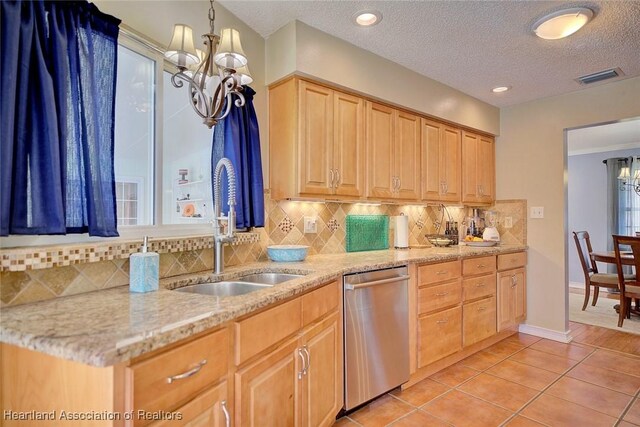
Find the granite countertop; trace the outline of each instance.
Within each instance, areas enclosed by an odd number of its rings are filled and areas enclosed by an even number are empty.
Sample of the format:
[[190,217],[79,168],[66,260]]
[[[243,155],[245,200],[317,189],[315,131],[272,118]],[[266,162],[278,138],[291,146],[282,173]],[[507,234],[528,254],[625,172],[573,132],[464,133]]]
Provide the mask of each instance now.
[[[96,366],[108,366],[122,363],[142,354],[162,347],[314,288],[337,278],[346,273],[415,263],[438,262],[462,258],[527,250],[526,246],[504,245],[488,248],[463,246],[401,250],[389,250],[309,256],[304,262],[290,263],[260,262],[227,268],[223,275],[202,273],[162,279],[159,291],[142,294],[130,293],[127,286],[82,294],[2,309],[0,327],[0,341],[62,358]],[[247,274],[270,271],[305,274],[305,276],[248,294],[231,297],[219,297],[172,291],[171,289],[191,284],[233,279]]]

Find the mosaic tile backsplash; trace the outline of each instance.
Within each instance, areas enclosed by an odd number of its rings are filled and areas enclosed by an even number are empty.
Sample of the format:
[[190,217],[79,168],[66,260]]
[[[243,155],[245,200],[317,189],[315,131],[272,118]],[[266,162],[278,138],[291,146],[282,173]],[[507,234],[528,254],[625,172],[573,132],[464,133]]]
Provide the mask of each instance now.
[[[425,235],[435,233],[439,223],[444,231],[444,220],[457,221],[460,228],[464,228],[472,208],[448,207],[444,212],[441,206],[391,205],[378,205],[351,203],[279,201],[271,200],[267,191],[265,197],[266,228],[255,229],[225,249],[225,266],[232,266],[266,259],[266,246],[274,244],[300,244],[310,246],[309,254],[345,252],[346,216],[350,214],[368,214],[396,216],[402,214],[409,216],[409,245],[414,246],[429,245]],[[1,249],[0,306],[15,305],[129,284],[129,254],[138,251],[139,242],[126,242],[117,245],[103,244],[96,245],[76,244],[42,248]],[[150,249],[160,253],[160,278],[213,270],[214,255],[210,235],[153,241]],[[522,200],[497,201],[490,209],[497,213],[497,226],[503,242],[507,244],[526,244],[526,201]],[[304,234],[304,216],[316,218],[317,234]],[[504,217],[511,217],[512,227],[507,230],[504,226]],[[393,246],[393,227],[389,228],[389,243]]]

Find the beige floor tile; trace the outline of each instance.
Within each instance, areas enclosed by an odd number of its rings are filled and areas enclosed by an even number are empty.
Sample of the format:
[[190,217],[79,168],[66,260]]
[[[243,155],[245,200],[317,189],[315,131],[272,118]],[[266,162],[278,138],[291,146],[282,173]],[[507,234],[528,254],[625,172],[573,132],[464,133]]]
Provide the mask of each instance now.
[[366,427],[374,427],[385,426],[390,423],[414,410],[412,406],[393,397],[387,394],[377,399],[354,413],[350,414],[349,418]]
[[511,412],[461,392],[454,390],[430,402],[422,407],[422,409],[440,419],[450,423],[455,426],[494,427],[498,426],[511,416]]
[[567,344],[545,339],[543,339],[530,346],[530,348],[559,356],[566,357],[570,359],[579,361],[583,359],[593,352],[595,348],[578,344]]
[[635,427],[639,426],[637,424],[633,424],[623,420],[615,427]]
[[408,415],[403,417],[391,424],[391,426],[396,427],[427,427],[425,426],[434,427],[449,427],[449,424],[421,410],[416,410]]
[[462,360],[458,364],[470,367],[481,371],[487,369],[505,359],[505,357],[500,355],[484,351],[481,351],[477,353]]
[[509,342],[521,345],[527,347],[541,340],[541,338],[535,336],[522,333],[517,333],[510,336],[503,341]]
[[579,362],[563,356],[558,356],[529,348],[515,354],[508,359],[511,360],[557,373],[561,374],[577,364]]
[[431,376],[431,379],[450,387],[455,387],[479,373],[477,370],[459,364],[455,364],[436,373]]
[[632,406],[628,411],[623,418],[624,421],[638,425],[640,425],[640,399],[636,399],[636,400]]
[[355,427],[359,425],[347,417],[343,417],[339,419],[332,425],[335,427]]
[[584,381],[624,393],[631,395],[635,395],[640,389],[640,377],[626,374],[602,367],[580,364],[570,371],[566,376]]
[[391,394],[404,401],[416,407],[420,406],[428,402],[450,390],[450,388],[445,385],[428,378],[405,390],[397,389],[391,392]]
[[525,347],[520,344],[518,344],[511,342],[507,342],[503,341],[497,343],[485,349],[485,351],[502,356],[506,358],[520,351]]
[[515,412],[521,408],[529,401],[533,399],[539,392],[536,390],[511,382],[504,379],[483,373],[477,376],[460,386],[458,390],[465,392],[499,406]]
[[624,355],[615,352],[599,349],[581,363],[593,366],[602,366],[609,367],[617,371],[636,376],[640,376],[640,357],[636,357],[631,355]]
[[502,362],[486,371],[488,373],[499,377],[525,386],[540,391],[549,385],[560,376],[555,373],[529,365],[523,364],[510,360],[506,360]]
[[563,377],[546,390],[544,394],[549,394],[580,405],[591,408],[614,417],[620,417],[632,398],[631,396],[569,377]]
[[553,426],[565,426],[598,427],[613,426],[617,419],[583,406],[547,394],[543,394],[524,409],[521,413],[524,416],[539,422]]
[[506,426],[511,427],[539,427],[543,426],[544,427],[545,425],[527,418],[519,415],[510,420],[506,425]]

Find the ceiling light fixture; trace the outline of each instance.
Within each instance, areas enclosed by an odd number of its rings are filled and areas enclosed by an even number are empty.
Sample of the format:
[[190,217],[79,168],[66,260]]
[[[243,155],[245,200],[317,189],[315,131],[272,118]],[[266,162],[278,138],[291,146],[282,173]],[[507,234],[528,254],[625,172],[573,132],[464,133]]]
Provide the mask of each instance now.
[[583,7],[573,8],[561,10],[551,13],[538,20],[533,26],[533,31],[538,37],[549,40],[554,40],[566,37],[576,32],[590,21],[593,16],[593,10]]
[[366,10],[368,11],[363,11],[356,13],[353,17],[355,23],[360,26],[367,27],[375,25],[379,23],[382,19],[382,15],[379,11],[371,10]]
[[626,191],[627,189],[626,187],[630,187],[629,189],[633,189],[640,196],[640,170],[635,170],[633,179],[631,179],[630,172],[630,168],[627,166],[622,167],[619,175],[617,180],[620,180],[620,191]]
[[494,87],[492,90],[493,93],[500,93],[505,92],[511,89],[511,86],[497,86],[499,87]]
[[239,31],[231,28],[222,29],[220,37],[214,34],[215,11],[213,6],[214,0],[210,0],[209,18],[210,32],[203,35],[205,47],[205,52],[195,49],[192,30],[189,26],[182,24],[176,24],[171,42],[165,53],[165,57],[177,66],[178,72],[172,75],[171,80],[174,87],[179,88],[188,83],[190,102],[195,112],[203,119],[203,123],[211,128],[228,115],[233,104],[239,108],[245,104],[242,85],[250,84],[253,80],[247,67],[247,58],[242,48]]

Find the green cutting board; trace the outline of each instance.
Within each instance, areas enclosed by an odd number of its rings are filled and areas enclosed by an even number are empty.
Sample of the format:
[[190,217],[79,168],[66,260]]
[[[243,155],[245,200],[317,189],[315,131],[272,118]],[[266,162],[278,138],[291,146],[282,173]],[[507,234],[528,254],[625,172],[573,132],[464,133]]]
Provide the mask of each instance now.
[[351,252],[389,249],[389,217],[386,215],[347,215],[346,220],[346,251]]

